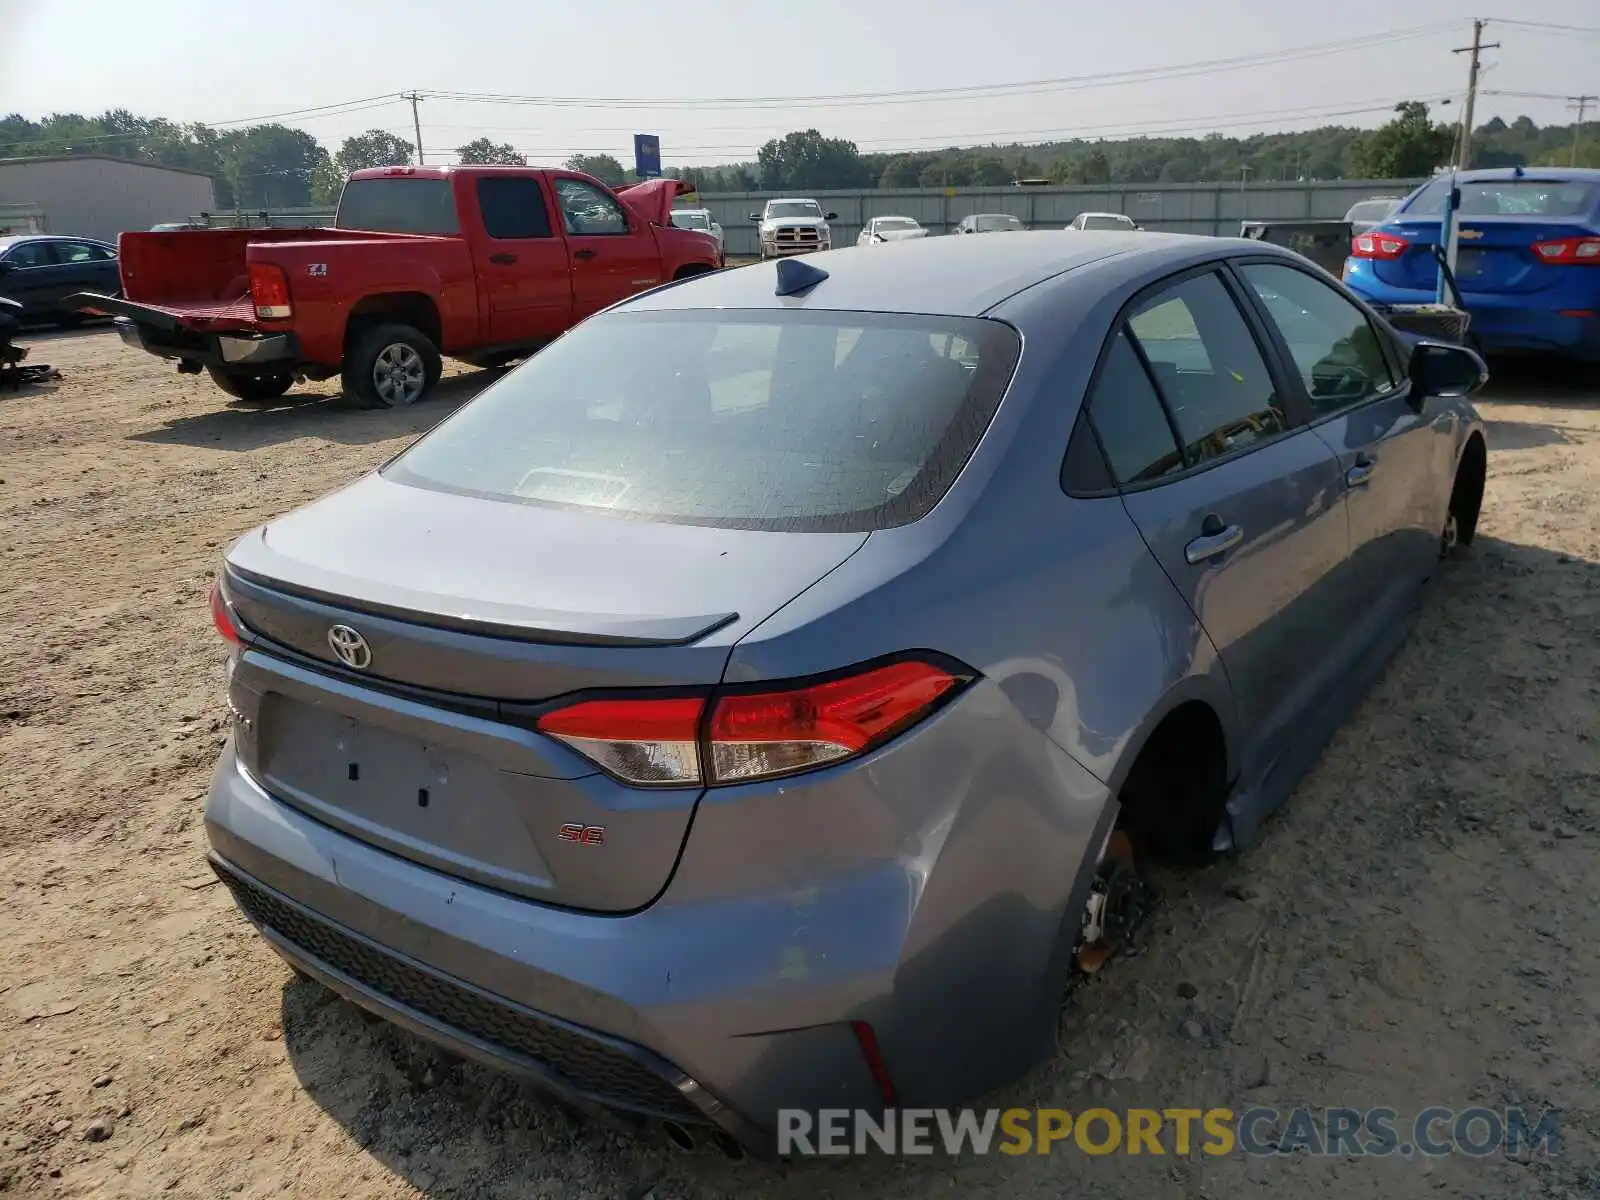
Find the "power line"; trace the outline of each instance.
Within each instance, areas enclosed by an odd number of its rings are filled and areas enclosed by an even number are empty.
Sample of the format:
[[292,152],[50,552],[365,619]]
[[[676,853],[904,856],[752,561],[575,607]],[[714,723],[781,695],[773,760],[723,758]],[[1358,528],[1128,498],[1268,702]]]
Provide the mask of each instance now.
[[1600,27],[1591,27],[1501,18],[1494,18],[1497,24],[1530,30],[1569,35],[1575,34],[1582,36],[1600,37]]
[[1295,61],[1306,58],[1357,51],[1441,33],[1452,27],[1451,21],[1295,48],[1181,64],[1038,80],[929,89],[786,96],[722,97],[565,97],[434,90],[424,93],[431,98],[472,103],[588,108],[647,108],[652,109],[841,107],[962,100],[1143,82],[1155,78],[1167,80]]

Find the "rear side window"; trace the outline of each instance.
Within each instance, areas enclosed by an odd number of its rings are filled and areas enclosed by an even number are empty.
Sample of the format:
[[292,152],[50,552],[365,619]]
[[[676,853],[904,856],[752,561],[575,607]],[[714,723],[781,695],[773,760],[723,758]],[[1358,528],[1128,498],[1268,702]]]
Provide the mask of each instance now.
[[1259,347],[1231,295],[1214,272],[1186,279],[1145,302],[1128,320],[1128,327],[1144,352],[1161,393],[1173,416],[1190,465],[1229,454],[1251,443],[1284,432],[1288,419]]
[[552,236],[543,190],[537,180],[532,178],[481,177],[477,184],[477,198],[488,237],[501,240],[512,239],[545,238]]
[[395,233],[450,235],[460,232],[450,182],[444,179],[397,176],[351,180],[344,186],[334,223],[336,228]]
[[705,310],[630,312],[623,310],[581,324],[469,404],[384,469],[396,481],[532,504],[678,523],[793,531],[868,531],[917,521],[942,498],[984,435],[1015,367],[1021,344],[1011,327],[987,320],[830,311]]
[[1282,334],[1305,385],[1313,409],[1321,415],[1393,390],[1395,383],[1376,333],[1362,311],[1326,284],[1292,267],[1264,264],[1246,264],[1239,269]]
[[1117,485],[1140,484],[1183,469],[1185,463],[1159,397],[1126,334],[1119,330],[1113,340],[1089,402],[1091,417]]

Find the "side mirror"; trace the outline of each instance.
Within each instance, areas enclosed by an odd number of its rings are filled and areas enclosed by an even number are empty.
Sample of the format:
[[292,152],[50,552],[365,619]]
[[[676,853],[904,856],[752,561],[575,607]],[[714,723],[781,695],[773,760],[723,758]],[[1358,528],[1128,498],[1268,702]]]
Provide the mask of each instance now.
[[760,213],[751,213],[747,216],[749,220],[754,223],[759,223],[762,218]]
[[825,215],[825,220],[830,221],[838,220],[838,214],[834,212],[827,212]]
[[1423,340],[1413,346],[1409,367],[1413,402],[1419,405],[1430,397],[1451,399],[1468,397],[1481,388],[1488,380],[1488,369],[1482,358],[1470,348],[1442,342]]

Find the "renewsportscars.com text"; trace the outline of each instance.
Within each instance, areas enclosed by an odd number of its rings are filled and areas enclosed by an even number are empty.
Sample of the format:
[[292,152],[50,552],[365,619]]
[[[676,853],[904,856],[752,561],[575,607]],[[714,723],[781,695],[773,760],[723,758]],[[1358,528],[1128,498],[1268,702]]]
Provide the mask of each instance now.
[[1558,1114],[1553,1110],[1534,1115],[1521,1109],[1428,1107],[1405,1119],[1395,1108],[1247,1108],[1086,1109],[1076,1114],[1064,1109],[912,1109],[871,1112],[863,1110],[779,1110],[779,1155],[844,1155],[874,1153],[919,1155],[1084,1153],[1089,1155],[1142,1154],[1272,1155],[1299,1152],[1315,1156],[1402,1157],[1555,1155],[1559,1137]]

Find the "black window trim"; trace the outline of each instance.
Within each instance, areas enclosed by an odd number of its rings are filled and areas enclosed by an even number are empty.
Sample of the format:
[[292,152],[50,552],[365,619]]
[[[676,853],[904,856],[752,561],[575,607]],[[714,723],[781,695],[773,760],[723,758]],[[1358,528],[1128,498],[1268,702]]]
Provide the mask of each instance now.
[[[1400,399],[1408,401],[1411,387],[1408,370],[1393,328],[1378,317],[1363,300],[1329,274],[1277,255],[1250,254],[1228,258],[1229,272],[1259,321],[1263,322],[1264,332],[1285,364],[1295,364],[1291,373],[1291,388],[1299,405],[1304,405],[1305,427],[1316,428],[1375,404]],[[1315,409],[1288,344],[1262,302],[1238,268],[1259,264],[1279,266],[1295,270],[1326,286],[1355,306],[1376,333],[1381,351],[1396,383],[1391,390],[1373,393],[1325,413]]]

